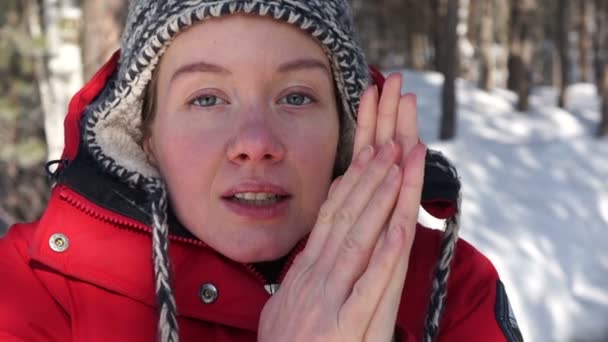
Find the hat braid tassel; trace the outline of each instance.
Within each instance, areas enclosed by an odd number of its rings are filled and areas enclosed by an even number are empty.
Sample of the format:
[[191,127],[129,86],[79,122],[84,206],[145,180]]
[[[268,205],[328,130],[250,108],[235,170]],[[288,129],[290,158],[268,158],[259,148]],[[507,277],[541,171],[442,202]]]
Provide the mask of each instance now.
[[434,275],[429,305],[427,309],[427,314],[425,319],[424,342],[434,342],[438,335],[441,316],[444,309],[451,263],[453,259],[458,239],[460,220],[461,197],[459,193],[457,204],[456,213],[451,217],[446,220],[445,227],[442,237],[439,261],[437,263],[435,267]]
[[162,342],[179,342],[179,329],[176,317],[176,305],[171,282],[170,265],[170,261],[168,249],[168,243],[169,239],[167,219],[167,193],[165,187],[161,184],[155,184],[151,192],[152,232],[152,243],[153,255],[155,288],[157,301],[158,319],[158,332],[157,341]]

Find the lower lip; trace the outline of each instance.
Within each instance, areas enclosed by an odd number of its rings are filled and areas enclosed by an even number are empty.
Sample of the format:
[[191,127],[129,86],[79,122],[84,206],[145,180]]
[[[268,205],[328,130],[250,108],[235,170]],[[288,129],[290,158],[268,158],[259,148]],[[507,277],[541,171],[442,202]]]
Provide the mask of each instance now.
[[261,206],[245,204],[223,198],[222,201],[226,207],[238,215],[249,219],[260,220],[271,220],[276,219],[284,215],[289,205],[290,197],[272,204]]

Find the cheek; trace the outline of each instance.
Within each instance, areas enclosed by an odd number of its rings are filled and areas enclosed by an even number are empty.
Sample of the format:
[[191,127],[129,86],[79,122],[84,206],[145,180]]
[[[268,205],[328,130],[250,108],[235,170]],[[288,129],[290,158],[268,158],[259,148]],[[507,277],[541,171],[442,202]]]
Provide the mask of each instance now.
[[201,196],[200,192],[209,192],[214,173],[214,169],[217,164],[221,147],[213,144],[219,140],[196,131],[186,125],[179,126],[169,124],[154,131],[155,156],[160,170],[169,188],[174,204],[178,205],[183,202],[191,200],[193,196]]
[[325,200],[331,179],[336,158],[336,153],[338,142],[338,124],[337,120],[333,121],[328,120],[324,125],[316,125],[299,135],[292,134],[290,139],[293,141],[292,154],[298,173],[302,179],[304,188],[303,192],[309,200],[315,203],[312,207],[318,207]]

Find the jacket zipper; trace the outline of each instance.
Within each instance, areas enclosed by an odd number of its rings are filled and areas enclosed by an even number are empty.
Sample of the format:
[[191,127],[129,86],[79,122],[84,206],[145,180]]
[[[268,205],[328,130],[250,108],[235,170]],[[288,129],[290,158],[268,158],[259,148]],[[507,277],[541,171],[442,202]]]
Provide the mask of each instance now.
[[[137,223],[132,221],[121,219],[115,216],[112,216],[101,213],[93,206],[86,203],[75,196],[71,195],[69,187],[62,185],[56,185],[60,188],[59,193],[60,198],[79,210],[84,213],[98,220],[109,223],[119,228],[127,229],[136,233],[141,233],[152,234],[152,230],[149,226],[142,223]],[[264,285],[268,284],[267,279],[250,264],[243,263],[239,263],[246,271],[252,275]],[[173,235],[169,235],[170,240],[191,244],[200,247],[208,247],[208,245],[203,241],[186,238]],[[284,268],[288,268],[289,264],[288,262]],[[282,273],[287,271],[283,270]]]

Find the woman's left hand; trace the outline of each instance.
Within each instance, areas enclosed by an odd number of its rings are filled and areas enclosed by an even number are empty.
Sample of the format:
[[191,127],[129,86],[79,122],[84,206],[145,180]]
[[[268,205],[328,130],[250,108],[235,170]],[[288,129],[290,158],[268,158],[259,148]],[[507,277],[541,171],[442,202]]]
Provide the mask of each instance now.
[[[366,91],[373,92],[372,96],[367,96],[362,99],[358,115],[353,154],[355,157],[366,145],[381,146],[392,139],[402,148],[401,163],[405,163],[414,146],[419,143],[416,96],[411,93],[401,95],[403,77],[401,73],[393,73],[387,78],[383,88],[382,96],[378,105],[378,92],[376,87],[372,87]],[[372,331],[385,331],[387,335],[379,340],[386,341],[390,340],[394,332],[397,313],[401,300],[402,292],[408,267],[409,256],[415,233],[415,228],[407,239],[409,246],[403,250],[403,255],[399,260],[394,272],[377,308],[375,317],[381,317],[385,319],[376,319],[371,322]],[[408,182],[405,178],[402,182]]]

